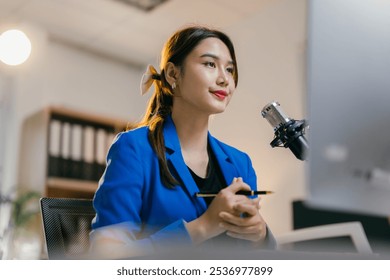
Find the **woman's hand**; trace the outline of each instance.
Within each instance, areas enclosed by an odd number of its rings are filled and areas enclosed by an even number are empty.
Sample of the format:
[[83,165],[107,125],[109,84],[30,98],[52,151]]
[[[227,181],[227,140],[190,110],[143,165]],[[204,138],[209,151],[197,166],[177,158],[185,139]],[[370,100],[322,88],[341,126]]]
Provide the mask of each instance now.
[[259,197],[250,201],[245,201],[238,203],[234,206],[234,213],[229,212],[225,211],[220,212],[219,216],[222,220],[220,226],[227,231],[227,235],[235,238],[247,240],[255,242],[260,244],[265,238],[266,234],[266,224],[259,212],[260,206],[260,197]]
[[[260,225],[259,216],[265,225],[265,224],[258,211],[259,208],[258,204],[259,200],[252,200],[243,195],[236,195],[235,193],[240,190],[250,190],[249,186],[243,182],[241,178],[235,178],[229,187],[222,189],[213,200],[209,207],[202,216],[187,224],[187,229],[194,243],[201,243],[206,240],[221,234],[228,230],[228,234],[234,237],[258,241],[260,235],[259,232],[263,230],[265,232]],[[241,217],[244,212],[247,217],[243,218]],[[237,221],[237,219],[244,219],[244,221]],[[240,230],[236,228],[240,226]]]
[[[222,220],[219,226],[227,231],[227,235],[235,238],[247,240],[255,242],[260,244],[265,239],[266,235],[266,224],[259,211],[260,209],[260,196],[255,199],[250,199],[246,196],[245,199],[239,200],[233,207],[234,211],[220,211],[219,216]],[[237,183],[242,182],[243,183],[241,178],[237,178]],[[242,196],[241,194],[236,196]]]

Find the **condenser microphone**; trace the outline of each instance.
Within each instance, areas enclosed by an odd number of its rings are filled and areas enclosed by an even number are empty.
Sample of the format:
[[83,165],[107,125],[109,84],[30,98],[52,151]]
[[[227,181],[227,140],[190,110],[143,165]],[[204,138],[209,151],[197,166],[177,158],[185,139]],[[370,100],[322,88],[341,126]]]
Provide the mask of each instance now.
[[270,143],[271,147],[282,147],[289,148],[296,157],[301,160],[305,160],[306,158],[309,147],[308,143],[304,135],[305,129],[307,125],[305,120],[295,120],[290,118],[285,114],[281,108],[279,102],[273,101],[265,106],[261,112],[261,114],[270,124],[274,130],[274,140]]

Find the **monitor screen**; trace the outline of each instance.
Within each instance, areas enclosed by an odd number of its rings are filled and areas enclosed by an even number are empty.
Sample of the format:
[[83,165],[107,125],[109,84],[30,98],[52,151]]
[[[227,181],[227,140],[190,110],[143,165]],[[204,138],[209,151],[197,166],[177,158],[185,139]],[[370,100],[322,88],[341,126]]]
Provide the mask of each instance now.
[[352,212],[385,216],[390,216],[390,1],[376,0],[348,0],[328,1],[314,0],[309,2],[308,35],[308,118],[310,125],[308,132],[310,147],[308,166],[309,203],[315,206]]

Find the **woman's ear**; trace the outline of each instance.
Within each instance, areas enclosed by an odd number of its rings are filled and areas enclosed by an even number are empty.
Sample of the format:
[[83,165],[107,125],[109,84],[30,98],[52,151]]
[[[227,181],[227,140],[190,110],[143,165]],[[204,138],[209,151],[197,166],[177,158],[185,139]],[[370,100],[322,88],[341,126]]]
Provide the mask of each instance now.
[[178,67],[171,62],[168,62],[164,70],[165,78],[168,83],[172,86],[175,83],[177,83],[177,78],[179,77],[179,73],[180,71]]

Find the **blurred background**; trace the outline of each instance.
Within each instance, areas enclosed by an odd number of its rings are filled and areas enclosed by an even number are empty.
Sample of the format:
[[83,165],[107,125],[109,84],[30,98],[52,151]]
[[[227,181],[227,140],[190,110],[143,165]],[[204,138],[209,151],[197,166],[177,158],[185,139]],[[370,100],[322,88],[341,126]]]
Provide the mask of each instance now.
[[[308,195],[305,173],[306,162],[297,160],[288,149],[272,149],[269,144],[273,137],[273,130],[260,114],[263,107],[273,100],[279,101],[286,113],[294,119],[306,119],[308,102],[307,76],[308,0],[168,0],[164,1],[152,0],[0,0],[0,34],[11,29],[21,29],[31,41],[31,54],[23,64],[15,65],[0,62],[0,134],[0,192],[2,201],[0,215],[0,236],[3,241],[17,228],[13,206],[17,200],[28,215],[21,228],[28,228],[27,232],[39,232],[29,237],[25,232],[21,235],[36,254],[28,253],[15,247],[2,258],[41,258],[42,254],[32,240],[42,239],[41,221],[36,209],[38,196],[91,198],[96,187],[107,146],[114,134],[141,118],[149,97],[140,95],[139,85],[141,77],[148,64],[159,66],[160,51],[165,41],[174,31],[188,24],[202,24],[221,29],[229,35],[235,44],[239,70],[239,85],[226,112],[213,118],[210,130],[217,138],[250,154],[257,175],[259,188],[276,192],[262,198],[262,214],[276,236],[294,229],[293,202],[304,200]],[[94,149],[64,148],[59,144],[69,140],[59,139],[65,135],[84,135],[74,141],[92,141]],[[81,162],[80,170],[71,170],[73,166]],[[80,174],[81,169],[90,170],[89,174]],[[91,140],[92,136],[91,127],[98,140]]]

